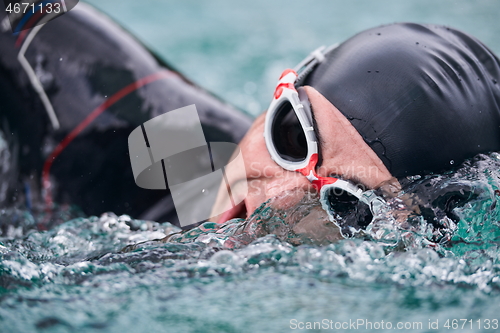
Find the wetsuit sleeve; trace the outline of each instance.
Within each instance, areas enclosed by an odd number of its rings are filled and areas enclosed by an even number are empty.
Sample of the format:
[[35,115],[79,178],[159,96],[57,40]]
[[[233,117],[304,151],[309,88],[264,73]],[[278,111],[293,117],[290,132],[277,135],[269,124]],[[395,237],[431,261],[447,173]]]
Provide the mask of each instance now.
[[146,121],[169,111],[195,104],[199,115],[207,142],[239,142],[252,122],[250,118],[189,81],[170,66],[153,54],[132,36],[104,15],[88,5],[80,3],[68,13],[44,25],[12,35],[4,14],[0,14],[0,122],[1,128],[12,155],[16,176],[9,186],[10,193],[18,192],[26,181],[41,192],[44,169],[52,185],[54,202],[77,204],[86,214],[93,215],[107,211],[160,221],[175,221],[176,217],[168,190],[144,190],[135,185],[128,153],[127,139],[131,132]]

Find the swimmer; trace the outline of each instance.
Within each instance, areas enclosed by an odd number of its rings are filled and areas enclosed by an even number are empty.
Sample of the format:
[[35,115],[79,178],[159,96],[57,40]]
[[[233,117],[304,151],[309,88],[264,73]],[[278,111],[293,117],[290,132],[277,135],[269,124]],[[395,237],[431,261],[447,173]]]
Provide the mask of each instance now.
[[[222,222],[238,217],[247,217],[262,203],[292,189],[310,189],[313,178],[335,178],[367,190],[384,189],[385,195],[398,193],[404,177],[447,170],[480,153],[499,150],[499,61],[485,46],[472,37],[451,28],[413,24],[395,24],[364,31],[336,47],[318,51],[297,80],[286,83],[290,94],[295,91],[302,104],[310,107],[310,127],[294,120],[296,103],[285,114],[281,112],[281,96],[277,96],[273,116],[260,115],[239,145],[247,168],[238,182],[248,182],[249,193],[243,204],[214,220]],[[127,138],[131,131],[146,121],[165,112],[191,104],[197,105],[207,141],[239,142],[250,126],[249,118],[192,84],[103,15],[85,4],[80,4],[69,13],[44,25],[17,36],[11,34],[2,15],[0,41],[3,51],[0,56],[1,128],[10,167],[3,171],[0,200],[4,206],[22,201],[29,207],[33,201],[44,201],[43,180],[49,180],[52,199],[59,203],[77,204],[86,214],[98,214],[108,211],[143,219],[176,222],[176,214],[169,192],[140,189],[134,182],[127,153]],[[64,30],[70,38],[54,38]],[[309,165],[308,174],[296,172]],[[311,149],[317,149],[317,162]]]
[[[246,218],[263,203],[288,191],[307,190],[313,185],[317,190],[338,179],[355,187],[347,192],[362,197],[354,191],[375,190],[386,199],[398,195],[405,177],[448,171],[478,154],[500,150],[500,61],[490,50],[475,38],[457,30],[441,26],[403,23],[383,26],[364,31],[335,47],[318,50],[294,71],[284,71],[279,81],[271,104],[267,112],[258,117],[239,145],[245,162],[245,174],[233,169],[235,182],[247,182],[249,191],[243,204],[227,213],[216,217],[213,221],[222,222],[238,217]],[[301,201],[301,195],[283,202],[273,199],[275,207],[290,206],[290,200]],[[419,214],[418,202],[410,203],[411,209]]]
[[0,154],[2,168],[0,174],[0,205],[34,209],[38,206],[51,206],[51,201],[60,205],[76,205],[86,215],[99,215],[108,211],[147,220],[176,222],[177,218],[170,192],[142,189],[135,184],[128,153],[128,136],[136,127],[161,114],[192,104],[196,105],[207,141],[239,142],[251,124],[251,118],[195,85],[151,52],[127,32],[103,14],[85,3],[80,3],[66,14],[45,24],[23,31],[19,34],[12,34],[5,12],[0,12]]

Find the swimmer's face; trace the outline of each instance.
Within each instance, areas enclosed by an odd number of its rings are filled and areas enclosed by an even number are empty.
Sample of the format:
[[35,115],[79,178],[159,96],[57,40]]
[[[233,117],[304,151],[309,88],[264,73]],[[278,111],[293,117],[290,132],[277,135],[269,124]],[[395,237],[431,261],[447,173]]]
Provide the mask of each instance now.
[[[319,140],[319,149],[322,160],[316,171],[319,176],[326,177],[335,175],[350,180],[356,184],[369,189],[376,189],[383,183],[388,182],[393,178],[383,163],[372,149],[365,142],[349,121],[339,110],[314,88],[310,87],[304,87],[308,96],[315,121],[315,130]],[[231,179],[238,179],[238,182],[247,182],[248,192],[242,209],[235,209],[214,219],[219,222],[224,222],[235,217],[241,217],[245,218],[264,202],[285,192],[296,188],[311,189],[311,185],[308,179],[300,173],[285,170],[273,161],[267,149],[263,135],[264,129],[265,113],[257,118],[248,132],[239,145],[245,164],[245,170],[226,170],[235,174]],[[285,201],[283,205],[294,204]],[[293,197],[288,200],[301,200]],[[237,187],[237,184],[233,184],[232,188]]]

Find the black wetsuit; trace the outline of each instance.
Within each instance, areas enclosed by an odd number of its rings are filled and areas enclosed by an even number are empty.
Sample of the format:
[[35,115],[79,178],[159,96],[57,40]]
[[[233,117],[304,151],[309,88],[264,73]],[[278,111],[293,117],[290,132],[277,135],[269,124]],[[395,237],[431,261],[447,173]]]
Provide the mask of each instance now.
[[[1,174],[0,201],[3,206],[22,201],[41,200],[41,177],[44,166],[49,168],[54,202],[77,204],[86,214],[97,215],[110,210],[118,214],[128,214],[135,218],[176,222],[175,210],[168,191],[140,189],[135,183],[128,154],[127,138],[133,129],[160,114],[192,104],[196,105],[207,141],[239,142],[251,123],[251,118],[221,101],[190,82],[144,47],[141,43],[101,13],[87,5],[81,3],[68,13],[40,27],[13,36],[3,12],[0,17],[0,131],[8,146],[0,150],[3,166]],[[84,129],[64,147],[53,161],[47,161],[54,149],[79,125]],[[96,119],[87,118],[93,111],[99,113]],[[144,84],[143,78],[152,79]],[[137,82],[141,87],[133,86]]]

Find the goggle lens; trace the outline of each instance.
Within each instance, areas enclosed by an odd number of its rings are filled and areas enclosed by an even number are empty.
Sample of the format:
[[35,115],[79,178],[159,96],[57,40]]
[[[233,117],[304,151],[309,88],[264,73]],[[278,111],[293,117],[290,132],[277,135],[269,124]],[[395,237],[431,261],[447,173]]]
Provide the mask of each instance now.
[[335,223],[339,226],[343,235],[348,237],[352,236],[353,231],[363,230],[369,225],[373,218],[373,215],[368,205],[349,193],[341,189],[331,189],[326,193],[327,197],[328,213],[335,219]]
[[273,120],[271,131],[272,138],[276,150],[280,157],[286,160],[294,162],[299,162],[306,159],[308,151],[306,137],[298,118],[290,102],[285,100],[279,107]]

